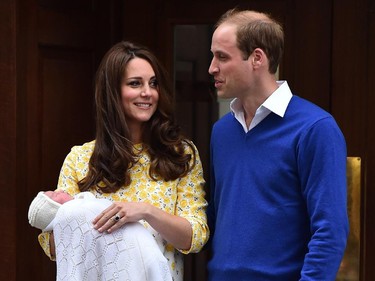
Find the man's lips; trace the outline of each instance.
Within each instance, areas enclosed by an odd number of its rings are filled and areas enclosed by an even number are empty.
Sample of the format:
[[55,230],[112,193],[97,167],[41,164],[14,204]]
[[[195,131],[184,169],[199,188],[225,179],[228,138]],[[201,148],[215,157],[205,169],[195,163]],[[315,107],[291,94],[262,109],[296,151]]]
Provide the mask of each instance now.
[[214,84],[216,88],[222,87],[220,86],[224,83],[223,82],[219,80],[215,80],[215,83]]

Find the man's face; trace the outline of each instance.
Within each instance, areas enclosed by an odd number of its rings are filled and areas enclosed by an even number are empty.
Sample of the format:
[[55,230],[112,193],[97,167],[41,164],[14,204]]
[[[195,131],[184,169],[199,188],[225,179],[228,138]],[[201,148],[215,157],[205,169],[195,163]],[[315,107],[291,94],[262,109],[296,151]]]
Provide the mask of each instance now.
[[243,55],[236,45],[236,26],[232,24],[224,23],[217,28],[214,33],[212,38],[211,51],[214,54],[209,68],[209,72],[214,78],[218,97],[223,98],[230,98],[239,97],[248,92],[252,82],[252,65],[248,59],[244,60]]

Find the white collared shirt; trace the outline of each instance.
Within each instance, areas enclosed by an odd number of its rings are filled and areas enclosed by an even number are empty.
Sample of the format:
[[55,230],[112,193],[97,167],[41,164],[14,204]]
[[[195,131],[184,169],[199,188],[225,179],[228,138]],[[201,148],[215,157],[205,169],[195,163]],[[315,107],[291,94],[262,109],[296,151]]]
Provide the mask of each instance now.
[[277,81],[278,87],[258,108],[249,126],[246,125],[243,106],[238,98],[233,99],[230,104],[230,108],[235,117],[240,123],[246,133],[252,129],[263,120],[272,112],[282,117],[284,116],[285,112],[290,101],[293,95],[288,85],[287,81]]

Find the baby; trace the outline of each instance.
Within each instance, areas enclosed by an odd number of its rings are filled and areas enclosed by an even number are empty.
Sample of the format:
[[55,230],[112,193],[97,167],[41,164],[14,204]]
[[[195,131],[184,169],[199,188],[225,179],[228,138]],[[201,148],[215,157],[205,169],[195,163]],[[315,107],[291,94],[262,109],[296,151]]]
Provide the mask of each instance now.
[[141,223],[128,223],[112,233],[101,233],[93,228],[92,221],[97,215],[113,203],[106,199],[97,199],[89,192],[82,192],[73,197],[63,191],[40,191],[30,205],[28,215],[30,225],[44,231],[53,231],[56,252],[57,280],[142,280],[168,281],[172,280],[167,261],[153,237]]

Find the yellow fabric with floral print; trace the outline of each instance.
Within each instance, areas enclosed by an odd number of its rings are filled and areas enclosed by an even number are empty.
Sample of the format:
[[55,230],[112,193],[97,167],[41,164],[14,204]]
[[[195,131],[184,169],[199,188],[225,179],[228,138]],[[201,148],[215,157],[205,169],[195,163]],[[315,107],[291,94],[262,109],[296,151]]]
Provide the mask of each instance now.
[[[147,202],[171,214],[177,215],[186,218],[191,224],[193,234],[191,248],[186,251],[178,250],[168,243],[146,222],[142,221],[143,225],[150,231],[160,245],[164,245],[163,254],[168,260],[172,275],[176,281],[183,279],[183,254],[194,253],[199,252],[207,241],[209,236],[209,230],[207,224],[206,212],[207,202],[205,198],[203,171],[199,155],[197,149],[194,147],[196,154],[195,165],[192,171],[182,178],[172,181],[154,180],[150,178],[149,174],[150,158],[142,149],[142,145],[138,144],[133,147],[139,151],[139,160],[130,170],[132,180],[130,186],[121,188],[115,193],[102,193],[98,188],[90,190],[97,198],[106,198],[113,201]],[[74,146],[64,161],[60,174],[57,189],[66,191],[73,196],[80,192],[78,188],[77,182],[84,178],[88,171],[88,163],[94,149],[95,141],[92,141],[81,146]],[[49,248],[49,233],[44,232],[39,235],[38,240],[44,251],[51,259]],[[186,146],[187,153],[189,153],[188,147]]]

